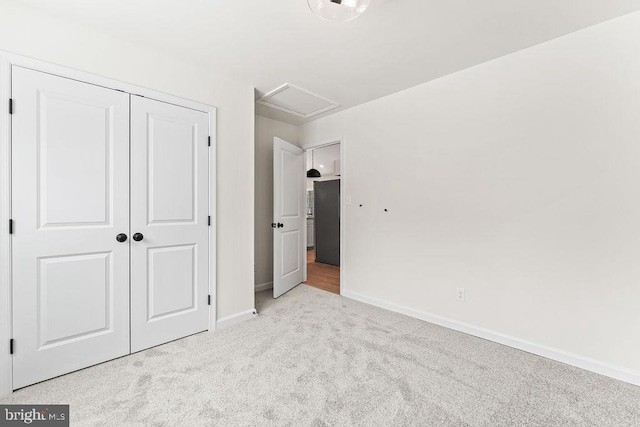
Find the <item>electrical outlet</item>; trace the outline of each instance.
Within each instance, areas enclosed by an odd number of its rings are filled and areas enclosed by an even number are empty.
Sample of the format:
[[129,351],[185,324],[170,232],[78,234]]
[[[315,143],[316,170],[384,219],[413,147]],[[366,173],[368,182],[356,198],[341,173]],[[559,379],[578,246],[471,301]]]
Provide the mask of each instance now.
[[465,302],[465,289],[461,288],[457,288],[456,291],[456,300],[459,302]]

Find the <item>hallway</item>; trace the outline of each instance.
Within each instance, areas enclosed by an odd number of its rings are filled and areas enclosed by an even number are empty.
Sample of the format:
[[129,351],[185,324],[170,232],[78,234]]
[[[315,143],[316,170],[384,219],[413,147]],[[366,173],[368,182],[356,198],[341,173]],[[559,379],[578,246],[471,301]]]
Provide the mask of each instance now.
[[315,262],[313,249],[307,249],[307,280],[305,283],[310,286],[323,290],[337,294],[340,294],[340,267],[332,265]]

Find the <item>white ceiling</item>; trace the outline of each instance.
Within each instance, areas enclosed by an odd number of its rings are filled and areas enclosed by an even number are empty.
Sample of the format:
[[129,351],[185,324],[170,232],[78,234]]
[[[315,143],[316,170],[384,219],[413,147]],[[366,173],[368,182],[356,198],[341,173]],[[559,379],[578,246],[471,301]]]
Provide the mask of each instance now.
[[[30,0],[15,0],[16,2],[126,40],[168,53],[210,69],[214,73],[254,85],[257,98],[285,83],[291,83],[339,103],[341,107],[325,114],[330,114],[416,85],[624,14],[640,10],[640,1],[633,0],[372,0],[369,9],[353,22],[337,23],[321,20],[309,11],[306,0]],[[256,112],[297,125],[309,120],[257,105]]]

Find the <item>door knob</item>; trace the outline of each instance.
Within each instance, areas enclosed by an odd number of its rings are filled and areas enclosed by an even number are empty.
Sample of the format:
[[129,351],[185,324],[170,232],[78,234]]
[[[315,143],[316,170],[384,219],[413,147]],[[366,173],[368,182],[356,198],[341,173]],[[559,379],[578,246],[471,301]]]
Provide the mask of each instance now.
[[135,233],[132,237],[134,241],[139,241],[143,240],[144,237],[143,234],[139,233]]
[[280,223],[279,224],[278,222],[277,227],[280,228],[284,227],[284,224]]
[[121,233],[116,236],[116,240],[119,242],[125,242],[127,239],[127,235],[123,233]]
[[271,223],[271,227],[274,228],[276,228],[277,224],[275,223]]

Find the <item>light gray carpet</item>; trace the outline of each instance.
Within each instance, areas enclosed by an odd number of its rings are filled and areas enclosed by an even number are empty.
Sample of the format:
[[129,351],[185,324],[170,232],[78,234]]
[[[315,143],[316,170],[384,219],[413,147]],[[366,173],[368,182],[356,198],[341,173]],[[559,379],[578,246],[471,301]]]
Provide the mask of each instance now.
[[493,343],[302,285],[277,300],[272,300],[268,291],[257,294],[255,302],[261,316],[242,324],[212,333],[204,333],[26,388],[0,400],[4,403],[70,403],[72,425],[198,425],[251,426],[276,425],[307,426],[337,425],[506,426],[540,425],[640,426],[640,388]]

